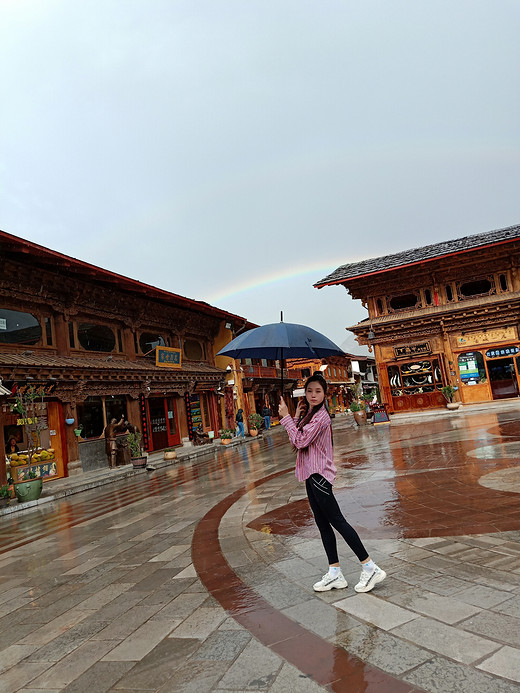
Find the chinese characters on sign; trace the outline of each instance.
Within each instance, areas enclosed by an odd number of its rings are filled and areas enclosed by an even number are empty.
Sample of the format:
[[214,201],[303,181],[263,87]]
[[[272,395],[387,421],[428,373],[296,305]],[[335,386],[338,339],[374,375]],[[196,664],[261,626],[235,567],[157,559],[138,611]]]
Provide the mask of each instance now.
[[397,359],[411,356],[431,354],[431,347],[430,342],[425,342],[423,343],[413,344],[404,346],[394,347],[394,352],[396,360]]
[[494,342],[508,340],[515,340],[517,336],[515,327],[511,327],[500,328],[479,332],[463,334],[459,337],[457,337],[457,346],[472,346]]
[[493,349],[486,351],[486,358],[494,358],[513,355],[518,354],[520,350],[519,346],[507,346],[509,347],[504,347]]
[[162,367],[181,368],[181,351],[180,349],[165,347],[156,347],[156,365]]

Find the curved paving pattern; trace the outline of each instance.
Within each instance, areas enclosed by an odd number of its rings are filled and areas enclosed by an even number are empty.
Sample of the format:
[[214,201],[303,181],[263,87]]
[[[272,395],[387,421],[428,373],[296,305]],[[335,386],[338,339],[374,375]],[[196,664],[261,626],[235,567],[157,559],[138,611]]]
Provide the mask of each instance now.
[[413,693],[419,690],[402,681],[363,663],[360,659],[319,637],[279,611],[246,584],[228,564],[220,547],[219,528],[221,520],[234,503],[251,490],[287,473],[282,471],[255,482],[233,493],[210,510],[197,526],[192,543],[194,565],[204,585],[226,610],[229,614],[264,644],[319,684],[339,693],[349,690],[361,693]]

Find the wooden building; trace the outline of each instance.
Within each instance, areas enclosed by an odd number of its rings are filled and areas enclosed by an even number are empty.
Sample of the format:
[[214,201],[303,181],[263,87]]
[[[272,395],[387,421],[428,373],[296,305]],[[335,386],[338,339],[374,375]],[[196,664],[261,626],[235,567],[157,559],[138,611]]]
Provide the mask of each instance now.
[[[151,451],[181,444],[183,438],[192,437],[194,428],[200,424],[204,430],[217,432],[223,425],[221,399],[217,394],[225,387],[225,371],[215,365],[215,349],[231,340],[235,331],[251,325],[244,319],[206,304],[173,294],[83,262],[6,233],[0,231],[0,254],[3,272],[0,281],[0,377],[6,390],[35,384],[41,393],[40,415],[47,424],[45,442],[56,450],[56,461],[50,473],[56,477],[108,465],[102,434],[109,420],[123,417],[141,429],[146,449]],[[11,436],[23,447],[25,434],[16,414],[10,412],[9,396],[0,397],[0,483],[5,482],[5,444]]]
[[378,370],[381,397],[391,412],[443,407],[447,404],[441,390],[445,384],[457,387],[456,399],[466,404],[520,396],[520,343],[518,327],[520,311],[520,226],[514,226],[341,266],[316,284],[317,288],[333,285],[343,285],[353,298],[361,300],[368,311],[368,318],[349,328],[356,336],[359,343],[373,347]]
[[350,403],[363,393],[375,392],[378,386],[375,361],[372,357],[363,355],[346,354],[342,356],[332,356],[321,359],[295,360],[289,360],[288,365],[293,368],[299,368],[301,372],[301,378],[298,382],[298,388],[302,389],[307,378],[314,373],[320,371],[327,383],[327,402],[330,412],[343,412],[347,410]]

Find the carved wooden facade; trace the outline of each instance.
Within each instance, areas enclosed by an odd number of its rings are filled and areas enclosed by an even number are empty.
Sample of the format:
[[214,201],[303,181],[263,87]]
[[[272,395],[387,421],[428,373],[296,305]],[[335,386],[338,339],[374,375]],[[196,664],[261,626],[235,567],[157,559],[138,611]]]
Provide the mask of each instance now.
[[[74,426],[60,425],[54,435],[64,438],[64,471],[80,469],[81,447],[89,441],[74,433],[74,428],[88,421],[90,433],[102,434],[100,414],[93,406],[99,404],[105,425],[116,401],[122,414],[146,433],[149,450],[178,444],[198,422],[207,430],[219,431],[219,419],[216,392],[226,373],[215,366],[214,345],[217,334],[222,342],[223,333],[244,327],[244,319],[211,306],[154,288],[65,256],[0,231],[0,250],[3,269],[0,284],[0,374],[4,384],[55,384],[51,399],[60,407],[62,420],[74,418]],[[179,369],[155,366],[154,348],[159,345],[180,349],[183,363]],[[0,411],[3,426],[15,426],[4,397]],[[0,479],[5,476],[4,453],[0,449]],[[154,432],[154,418],[167,430]],[[5,430],[0,443],[5,443]]]
[[520,342],[518,328],[520,313],[520,227],[516,226],[344,266],[315,286],[342,284],[353,297],[362,300],[370,315],[367,319],[349,328],[356,336],[359,343],[373,347],[378,369],[382,399],[392,412],[446,406],[441,387],[449,384],[457,388],[456,399],[468,403],[520,396]]

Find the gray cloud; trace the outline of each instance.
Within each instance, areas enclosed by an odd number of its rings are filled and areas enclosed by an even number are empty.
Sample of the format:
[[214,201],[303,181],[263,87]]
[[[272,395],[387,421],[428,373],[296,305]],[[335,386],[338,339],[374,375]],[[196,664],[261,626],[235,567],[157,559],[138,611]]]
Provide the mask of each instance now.
[[[351,1],[163,0],[63,0],[5,1],[0,3],[0,44],[2,108],[0,112],[0,228],[168,290],[205,300],[230,285],[255,279],[337,258],[336,264],[519,223],[520,160],[517,73],[520,49],[516,36],[520,12],[516,1]],[[281,308],[342,343],[345,326],[365,317],[364,310],[340,289],[313,290],[319,271],[226,298],[221,306],[260,323],[275,321]]]

